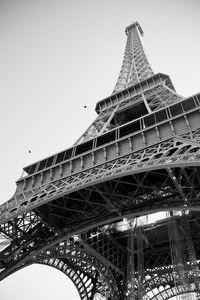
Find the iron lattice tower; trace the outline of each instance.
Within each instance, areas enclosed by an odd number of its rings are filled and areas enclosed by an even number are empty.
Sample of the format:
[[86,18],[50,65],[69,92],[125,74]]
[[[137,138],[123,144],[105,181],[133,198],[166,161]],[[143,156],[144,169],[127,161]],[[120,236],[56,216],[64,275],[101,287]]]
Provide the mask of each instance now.
[[[143,31],[136,21],[126,28],[127,40],[121,71],[112,95],[98,102],[96,106],[97,118],[72,147],[28,166],[24,168],[25,175],[18,180],[16,192],[12,198],[0,206],[0,230],[1,234],[0,273],[0,280],[33,263],[45,264],[57,268],[71,278],[78,290],[82,300],[97,299],[128,299],[165,300],[177,295],[185,294],[199,298],[200,219],[199,215],[200,189],[200,93],[185,99],[176,92],[169,76],[160,73],[154,74],[145,54],[142,44]],[[147,222],[146,215],[166,210],[167,218],[153,223]]]

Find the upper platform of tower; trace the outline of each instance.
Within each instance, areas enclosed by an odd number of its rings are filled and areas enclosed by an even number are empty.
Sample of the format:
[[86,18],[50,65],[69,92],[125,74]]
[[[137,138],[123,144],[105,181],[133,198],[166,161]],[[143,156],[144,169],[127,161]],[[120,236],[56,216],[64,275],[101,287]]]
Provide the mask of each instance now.
[[131,23],[130,25],[125,28],[125,32],[128,36],[128,32],[134,28],[137,27],[142,37],[144,33],[140,24],[136,21],[136,22]]

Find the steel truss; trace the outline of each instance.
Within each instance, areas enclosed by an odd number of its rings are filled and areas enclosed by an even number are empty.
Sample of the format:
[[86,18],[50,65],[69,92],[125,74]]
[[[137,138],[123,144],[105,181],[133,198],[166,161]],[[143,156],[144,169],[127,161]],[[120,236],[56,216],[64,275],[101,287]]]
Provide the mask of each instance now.
[[141,38],[143,33],[139,24],[136,21],[133,25],[126,28],[127,40],[124,57],[121,70],[115,87],[113,93],[123,90],[127,87],[135,84],[153,75],[153,72],[145,54],[142,43]]
[[[0,280],[21,269],[34,263],[45,264],[56,268],[68,276],[76,287],[82,300],[103,299],[122,300],[126,299],[165,300],[177,295],[194,293],[199,300],[200,219],[199,215],[200,205],[200,95],[185,99],[176,92],[169,77],[163,74],[154,75],[143,48],[141,37],[143,32],[139,24],[135,22],[126,28],[127,42],[122,67],[113,94],[109,97],[97,103],[96,109],[98,117],[79,139],[72,148],[25,168],[28,175],[18,180],[16,192],[12,198],[0,207]],[[140,216],[161,211],[171,211],[167,219],[150,224],[139,222]],[[181,215],[174,212],[182,211]]]
[[[179,136],[177,138],[169,139],[165,141],[126,155],[97,166],[90,169],[53,182],[48,185],[25,192],[17,197],[17,203],[15,200],[9,204],[13,210],[6,210],[1,217],[4,223],[9,216],[9,211],[18,210],[18,215],[26,211],[33,209],[54,199],[80,189],[84,189],[92,183],[94,185],[112,178],[116,178],[126,174],[132,174],[145,171],[150,172],[154,169],[159,169],[164,167],[167,169],[176,167],[197,166],[199,165],[200,151],[199,141],[200,129],[197,129]],[[194,169],[198,172],[198,166]],[[94,188],[91,186],[90,190]]]

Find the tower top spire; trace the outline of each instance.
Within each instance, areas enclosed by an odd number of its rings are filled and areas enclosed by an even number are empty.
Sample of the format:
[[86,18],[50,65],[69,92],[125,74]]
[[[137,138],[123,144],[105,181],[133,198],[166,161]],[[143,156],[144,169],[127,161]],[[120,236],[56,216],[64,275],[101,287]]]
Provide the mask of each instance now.
[[130,25],[125,28],[125,32],[127,36],[128,32],[129,31],[134,28],[138,28],[138,29],[142,37],[144,33],[141,26],[137,21],[133,21]]
[[121,91],[146,79],[150,77],[154,74],[152,69],[149,63],[144,50],[142,42],[143,31],[139,23],[135,21],[125,28],[125,32],[127,36],[126,48],[125,49],[123,61],[119,76],[113,92],[114,93]]

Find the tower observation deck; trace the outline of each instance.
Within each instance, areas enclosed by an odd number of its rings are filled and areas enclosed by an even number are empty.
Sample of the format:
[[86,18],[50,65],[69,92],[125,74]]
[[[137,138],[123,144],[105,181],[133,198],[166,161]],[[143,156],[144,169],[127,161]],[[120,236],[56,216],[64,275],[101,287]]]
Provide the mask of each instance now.
[[[169,76],[162,73],[154,74],[146,56],[142,42],[143,30],[137,21],[125,28],[127,40],[121,69],[113,93],[108,97],[97,102],[96,107],[97,117],[76,142],[71,147],[25,167],[23,176],[17,180],[16,190],[12,198],[0,206],[0,281],[30,264],[38,263],[55,267],[65,274],[72,280],[79,292],[81,300],[103,299],[112,300],[166,300],[176,296],[186,295],[189,299],[200,299],[200,275],[199,271],[200,251],[200,120],[200,93],[186,98],[177,93]],[[154,213],[162,213],[163,218],[156,221]]]

